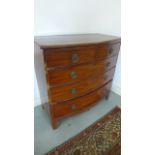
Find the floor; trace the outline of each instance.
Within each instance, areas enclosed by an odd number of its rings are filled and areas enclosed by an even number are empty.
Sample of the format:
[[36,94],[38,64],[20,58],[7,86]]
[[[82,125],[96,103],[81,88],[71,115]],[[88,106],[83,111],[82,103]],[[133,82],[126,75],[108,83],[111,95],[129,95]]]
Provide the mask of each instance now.
[[75,116],[69,117],[61,121],[60,125],[58,129],[54,130],[51,127],[49,118],[47,114],[44,110],[42,110],[41,106],[35,107],[34,112],[34,155],[42,155],[46,153],[56,146],[59,145],[80,132],[87,127],[110,111],[110,110],[116,106],[121,106],[121,97],[115,93],[111,92],[109,99],[100,101],[99,103],[88,111],[87,111]]

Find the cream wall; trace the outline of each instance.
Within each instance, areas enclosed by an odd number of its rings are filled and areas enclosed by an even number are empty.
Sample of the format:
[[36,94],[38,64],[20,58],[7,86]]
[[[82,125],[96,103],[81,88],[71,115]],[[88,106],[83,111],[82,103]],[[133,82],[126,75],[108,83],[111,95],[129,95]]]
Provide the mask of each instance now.
[[37,79],[36,80],[36,76],[34,73],[34,106],[36,106],[40,105],[41,102],[40,97],[38,86]]
[[[119,36],[121,35],[121,28],[120,24],[121,16],[121,0],[35,0],[35,9],[34,16],[35,14],[34,27],[34,34],[35,36],[57,34],[68,34],[73,33],[71,34],[80,33],[101,33],[114,35]],[[121,83],[120,70],[121,72],[120,61],[120,54],[118,60],[117,64],[116,71],[112,88],[116,93],[120,94]]]

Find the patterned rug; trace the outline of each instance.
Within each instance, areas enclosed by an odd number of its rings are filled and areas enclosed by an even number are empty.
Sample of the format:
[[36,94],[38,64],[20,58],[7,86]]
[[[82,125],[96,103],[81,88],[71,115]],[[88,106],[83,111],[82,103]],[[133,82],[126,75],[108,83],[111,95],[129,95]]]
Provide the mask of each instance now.
[[92,125],[86,129],[76,136],[72,138],[63,144],[55,148],[51,151],[46,154],[47,155],[121,155],[121,112],[120,108],[116,107],[111,111],[108,114],[97,121]]

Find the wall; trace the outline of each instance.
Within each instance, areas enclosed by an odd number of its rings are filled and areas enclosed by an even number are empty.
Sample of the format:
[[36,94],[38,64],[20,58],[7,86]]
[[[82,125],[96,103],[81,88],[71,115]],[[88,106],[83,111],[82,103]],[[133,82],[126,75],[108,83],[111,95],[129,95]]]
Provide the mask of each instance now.
[[40,105],[41,101],[40,100],[40,96],[39,92],[38,85],[35,73],[34,76],[34,106],[36,106]]
[[[119,36],[121,35],[120,29],[121,30],[120,22],[121,14],[121,0],[64,0],[66,1],[58,0],[35,0],[35,10],[34,14],[35,18],[34,23],[34,32],[35,36],[46,35],[57,34],[61,34],[94,33],[100,33],[109,34]],[[113,84],[112,88],[116,93],[120,94],[121,83],[120,76],[120,55],[119,55]]]

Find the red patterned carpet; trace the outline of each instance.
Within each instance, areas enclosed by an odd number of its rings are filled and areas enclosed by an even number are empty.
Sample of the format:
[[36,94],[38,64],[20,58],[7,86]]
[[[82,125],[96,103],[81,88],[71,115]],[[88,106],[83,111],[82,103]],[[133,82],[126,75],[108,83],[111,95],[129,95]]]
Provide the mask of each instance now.
[[121,112],[120,108],[116,107],[114,109],[105,116],[100,119],[93,124],[89,127],[84,130],[76,136],[67,141],[63,144],[55,148],[51,151],[46,154],[47,155],[121,155]]

